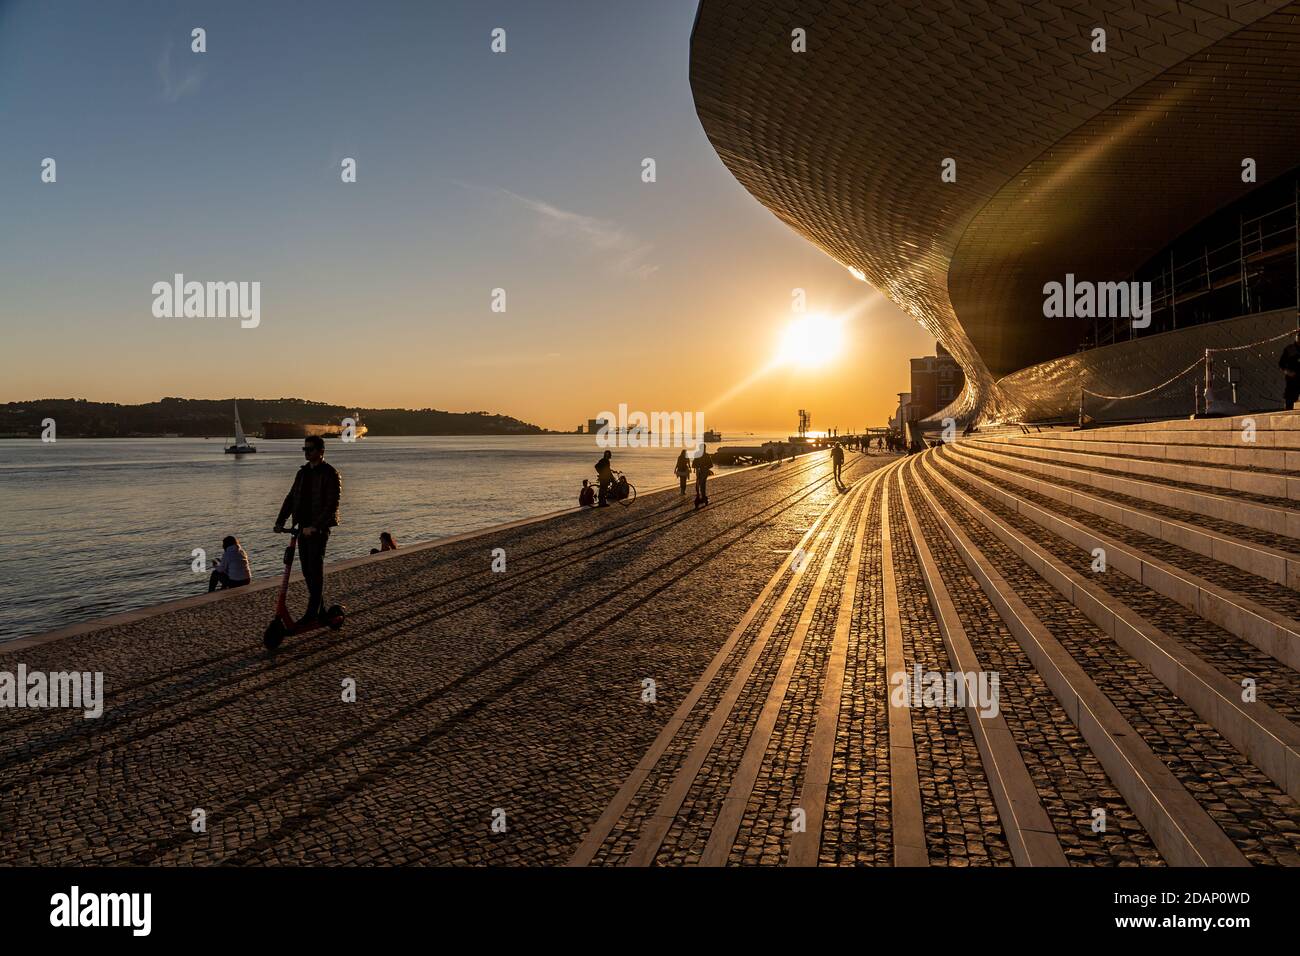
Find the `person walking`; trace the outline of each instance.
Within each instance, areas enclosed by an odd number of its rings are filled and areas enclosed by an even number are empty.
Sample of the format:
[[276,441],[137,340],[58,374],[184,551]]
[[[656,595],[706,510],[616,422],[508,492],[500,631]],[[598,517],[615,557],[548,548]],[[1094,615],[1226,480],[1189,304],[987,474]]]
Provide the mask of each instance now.
[[687,480],[690,474],[690,464],[685,449],[682,449],[677,458],[674,469],[674,474],[679,478],[679,483],[680,495],[684,496],[686,493],[686,488]]
[[614,479],[612,468],[612,454],[611,450],[606,450],[594,466],[598,477],[598,507],[605,507],[609,506],[608,497],[609,491]]
[[1294,340],[1283,349],[1278,363],[1284,374],[1284,405],[1287,410],[1293,410],[1298,399],[1300,401],[1300,330],[1298,328]]
[[700,454],[694,459],[693,466],[695,473],[695,488],[696,492],[694,506],[696,508],[709,503],[707,492],[707,480],[711,472],[713,461],[712,457],[708,454],[706,445],[700,444]]
[[281,507],[274,529],[278,533],[284,530],[285,521],[291,518],[299,529],[298,546],[301,569],[309,591],[309,603],[301,623],[309,622],[323,611],[324,557],[331,528],[337,526],[342,484],[340,473],[324,460],[325,444],[322,436],[310,435],[305,438],[302,450],[307,461],[297,472],[292,486]]
[[833,466],[834,480],[837,486],[842,486],[841,474],[844,461],[844,451],[842,446],[837,442],[832,446],[831,453],[831,458]]

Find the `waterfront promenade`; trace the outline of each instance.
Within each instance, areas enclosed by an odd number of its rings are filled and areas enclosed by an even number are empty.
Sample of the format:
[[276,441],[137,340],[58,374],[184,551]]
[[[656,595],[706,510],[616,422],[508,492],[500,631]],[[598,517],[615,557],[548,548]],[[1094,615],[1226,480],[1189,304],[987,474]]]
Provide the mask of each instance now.
[[[639,497],[630,507],[566,514],[334,569],[327,594],[352,610],[345,631],[292,641],[270,662],[258,643],[274,596],[267,590],[206,600],[76,636],[0,650],[0,669],[103,670],[107,703],[98,721],[65,711],[0,710],[0,864],[1068,865],[1292,865],[1300,863],[1300,681],[1300,586],[1297,416],[1260,416],[1259,444],[1241,450],[1230,421],[1032,435],[986,435],[910,458],[850,453],[838,492],[826,453],[728,475],[713,485],[713,505],[696,513],[672,491]],[[997,676],[996,706],[922,705],[921,678],[956,671]],[[505,549],[506,571],[491,571],[494,548]]]

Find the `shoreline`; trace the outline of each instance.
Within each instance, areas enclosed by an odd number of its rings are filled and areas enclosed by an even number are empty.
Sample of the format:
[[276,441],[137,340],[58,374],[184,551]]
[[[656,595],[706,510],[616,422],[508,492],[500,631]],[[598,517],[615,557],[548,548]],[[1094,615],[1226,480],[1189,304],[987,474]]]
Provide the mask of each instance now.
[[[160,603],[145,605],[141,607],[0,643],[0,655],[87,634],[96,631],[138,622],[159,615],[212,603],[231,596],[242,596],[279,587],[280,577],[279,573],[262,580],[256,581],[243,588],[201,593]],[[342,571],[372,562],[391,560],[410,554],[454,544],[482,536],[583,513],[584,509],[574,506],[568,508],[512,520],[419,543],[393,551],[345,559],[325,565],[327,573]],[[771,467],[771,462],[733,468],[714,476],[712,481],[760,468]],[[637,496],[638,500],[677,488],[676,481],[653,487]],[[301,581],[301,573],[296,563],[290,581]]]

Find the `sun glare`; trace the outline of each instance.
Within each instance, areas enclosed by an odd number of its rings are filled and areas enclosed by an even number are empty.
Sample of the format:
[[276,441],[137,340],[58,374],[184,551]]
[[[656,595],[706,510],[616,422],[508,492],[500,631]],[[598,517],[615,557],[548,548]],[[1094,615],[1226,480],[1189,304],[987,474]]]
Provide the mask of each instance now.
[[843,342],[841,321],[822,314],[811,314],[792,320],[783,333],[777,357],[781,363],[803,368],[815,368],[823,366],[832,361],[840,352]]

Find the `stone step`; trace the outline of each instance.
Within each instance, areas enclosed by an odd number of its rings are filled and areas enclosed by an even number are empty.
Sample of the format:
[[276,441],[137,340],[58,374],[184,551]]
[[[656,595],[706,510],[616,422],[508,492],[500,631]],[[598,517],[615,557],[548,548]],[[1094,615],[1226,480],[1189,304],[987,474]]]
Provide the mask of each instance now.
[[[1157,755],[1157,749],[1168,754],[1167,740],[1158,740],[1156,749],[1094,679],[1089,668],[1069,651],[1065,642],[1097,647],[1107,636],[1045,584],[1033,569],[1014,556],[989,555],[976,543],[956,508],[944,505],[926,481],[916,481],[914,487],[940,521],[942,529],[1002,619],[1074,723],[1170,865],[1197,866],[1246,866],[1246,856],[1188,789],[1179,773],[1190,779],[1195,771],[1175,760],[1172,767]],[[1127,701],[1123,702],[1127,711],[1145,725],[1183,726],[1190,723],[1166,700]]]
[[[937,485],[1099,627],[1209,723],[1293,798],[1300,797],[1300,728],[1261,698],[1244,702],[1242,681],[1228,676],[1194,650],[1194,645],[1164,630],[1116,596],[1121,589],[1106,590],[1102,585],[1120,572],[1086,573],[1062,559],[1061,553],[1071,548],[1068,542],[1049,534],[1029,535],[933,470],[925,471],[926,479]],[[1247,672],[1266,695],[1274,693],[1294,716],[1299,702],[1292,673],[1269,667],[1271,661],[1227,632],[1218,631],[1218,650],[1235,644],[1234,676]]]
[[[964,534],[974,550],[968,558],[994,569],[986,578],[998,576],[1087,676],[1203,810],[1252,864],[1294,865],[1300,862],[1293,833],[1300,820],[1300,804],[1258,767],[1225,735],[1181,696],[1183,687],[1173,688],[1160,679],[1125,644],[1155,662],[1160,660],[1153,647],[1130,640],[1130,635],[1114,636],[1065,596],[1051,566],[1037,561],[1033,552],[1018,552],[1002,537],[990,531],[982,519],[993,518],[1037,544],[1041,529],[971,484],[967,476],[954,477],[932,455],[911,464],[943,515],[951,518],[948,527]],[[1226,696],[1234,690],[1221,682],[1213,686]],[[1168,678],[1174,675],[1167,663],[1157,664]],[[1175,827],[1195,817],[1175,816]],[[1193,656],[1185,653],[1180,662],[1194,665]],[[1218,669],[1202,660],[1204,674]],[[1179,865],[1161,845],[1169,864]],[[1218,703],[1212,699],[1201,702],[1212,707]],[[964,493],[962,498],[953,497],[952,490]],[[1095,619],[1104,623],[1102,608]],[[1004,602],[1015,613],[1014,601]]]
[[1124,460],[1070,451],[1057,451],[1021,445],[975,444],[971,442],[953,442],[958,446],[982,449],[1000,454],[1013,455],[1019,459],[1056,464],[1083,472],[1076,480],[1102,490],[1137,498],[1211,518],[1289,537],[1300,537],[1300,511],[1292,502],[1224,489],[1211,489],[1204,486],[1123,471]]
[[[987,447],[965,443],[947,446],[945,453],[968,459],[970,464],[996,480],[1015,484],[1079,509],[1225,563],[1292,589],[1300,589],[1300,539],[1223,520],[1222,514],[1234,514],[1234,509],[1213,503],[1203,504],[1204,495],[1192,495],[1142,482],[990,451]],[[1164,504],[1167,500],[1189,505],[1194,511]]]
[[1240,431],[1248,421],[1254,421],[1256,429],[1274,431],[1300,433],[1300,410],[1253,413],[1239,416],[1218,418],[1173,419],[1125,425],[1107,426],[1088,430],[1099,433],[1130,433],[1160,431],[1185,432],[1225,432]]
[[944,473],[960,476],[1002,504],[1092,555],[1102,548],[1108,565],[1175,601],[1296,670],[1300,670],[1300,624],[1294,610],[1300,601],[1293,591],[1218,562],[1082,512],[1073,518],[1071,508],[1021,487],[1014,491],[981,475],[976,467],[967,467],[969,459],[943,454],[932,459]]
[[[1139,478],[1234,493],[1233,497],[1267,506],[1295,508],[1300,499],[1300,452],[1201,447],[1201,451],[1223,458],[1221,462],[1201,463],[1176,455],[1167,457],[1164,452],[1176,449],[1181,453],[1198,446],[1153,445],[1149,454],[1139,445],[1050,439],[1009,438],[1002,439],[968,439],[961,443],[1021,454]],[[1258,467],[1264,454],[1273,454],[1268,468]],[[1279,455],[1286,461],[1275,461]]]
[[1208,467],[1223,467],[1286,474],[1293,473],[1300,462],[1300,452],[1281,447],[1262,447],[1258,444],[1243,441],[1227,444],[1200,444],[1144,441],[1136,440],[1133,435],[1109,438],[1090,431],[1064,431],[1037,435],[1014,434],[970,436],[972,440],[999,441],[1007,443],[1069,451],[1097,453],[1115,457],[1177,462]]

